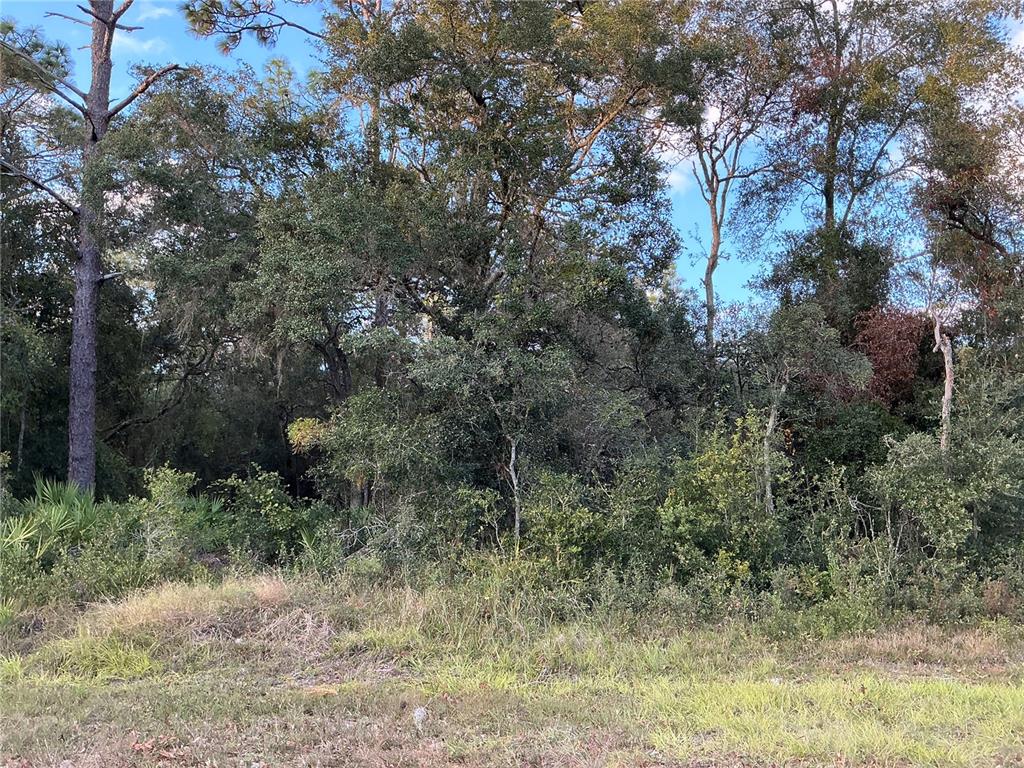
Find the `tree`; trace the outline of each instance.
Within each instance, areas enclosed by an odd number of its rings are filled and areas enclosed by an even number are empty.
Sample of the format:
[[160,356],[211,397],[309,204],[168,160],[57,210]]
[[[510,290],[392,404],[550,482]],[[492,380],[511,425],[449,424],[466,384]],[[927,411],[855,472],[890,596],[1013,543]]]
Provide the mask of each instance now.
[[134,30],[120,22],[135,0],[125,0],[115,10],[113,0],[90,0],[89,7],[83,9],[89,20],[77,20],[91,28],[91,83],[87,93],[74,86],[61,71],[55,70],[37,45],[28,47],[3,41],[4,59],[16,61],[26,77],[42,92],[59,98],[81,114],[83,135],[76,183],[70,184],[77,202],[53,180],[37,178],[7,158],[2,161],[6,172],[23,178],[62,205],[79,219],[74,276],[75,281],[69,378],[68,445],[68,479],[84,489],[95,486],[96,458],[96,387],[99,290],[105,279],[102,263],[105,195],[109,188],[109,169],[105,167],[104,140],[114,119],[164,76],[178,69],[178,65],[169,65],[146,75],[127,97],[112,104],[110,96],[113,42],[116,32]]
[[[986,93],[990,97],[1005,98],[1011,105],[997,110],[974,103],[976,94],[964,94],[956,82],[935,84],[921,134],[922,180],[916,195],[937,260],[954,274],[977,298],[984,312],[991,314],[1007,289],[1024,284],[1021,254],[1024,243],[1024,190],[1019,180],[1024,167],[1021,150],[1024,145],[1024,108],[1012,103],[1012,94],[1003,92],[1007,85]],[[1011,64],[1024,70],[1024,60],[1016,60]]]
[[765,138],[765,131],[779,121],[787,75],[787,59],[782,42],[772,35],[767,15],[761,10],[741,5],[707,2],[697,22],[699,38],[708,40],[711,51],[698,70],[698,89],[705,111],[702,119],[683,127],[683,148],[693,153],[692,171],[707,207],[711,236],[706,256],[703,281],[705,296],[705,342],[709,351],[715,347],[716,302],[713,276],[722,257],[723,236],[729,214],[734,187],[771,169],[771,164],[757,154],[757,143]]
[[768,179],[769,190],[807,197],[807,217],[827,232],[846,229],[858,213],[867,213],[859,204],[885,184],[897,181],[910,160],[894,148],[912,123],[919,100],[919,87],[927,71],[927,57],[941,42],[926,46],[938,35],[929,18],[932,5],[914,6],[864,0],[842,3],[837,0],[781,0],[774,6],[775,34],[789,36],[798,55],[787,87],[788,119],[779,125],[771,148],[777,174]]
[[[772,6],[773,34],[791,39],[794,56],[792,75],[786,83],[786,118],[775,124],[767,149],[774,169],[748,197],[748,212],[754,218],[777,222],[796,203],[816,237],[813,270],[824,293],[839,296],[844,290],[842,275],[849,264],[851,243],[870,248],[878,258],[909,240],[914,171],[919,170],[922,156],[917,136],[927,115],[935,83],[943,81],[952,66],[972,70],[958,82],[977,96],[976,84],[1002,72],[1004,42],[1000,24],[1014,4],[983,0],[955,3],[938,0],[912,4],[867,0],[780,0]],[[870,261],[862,263],[869,275],[873,270]]]
[[845,388],[863,389],[870,378],[870,365],[863,356],[842,346],[837,331],[827,323],[823,309],[813,301],[781,308],[763,323],[764,329],[751,332],[745,341],[751,367],[764,391],[768,414],[762,443],[763,461],[763,491],[766,510],[774,516],[774,499],[771,454],[783,406],[795,382],[802,382],[805,386],[837,390]]
[[919,364],[919,348],[922,337],[926,330],[927,320],[918,313],[889,306],[878,306],[860,315],[857,319],[857,334],[852,347],[866,355],[872,366],[872,376],[868,388],[871,394],[886,406],[892,406],[894,402],[910,395]]
[[[628,227],[639,230],[642,220],[626,207],[651,202],[655,165],[648,156],[656,123],[650,111],[670,112],[678,122],[694,114],[690,51],[676,44],[687,13],[684,5],[652,6],[640,3],[561,6],[551,3],[482,3],[437,2],[397,3],[386,10],[369,1],[325,17],[323,36],[330,67],[324,82],[362,114],[362,142],[372,165],[382,163],[373,184],[389,184],[401,195],[419,194],[418,207],[438,218],[417,233],[419,257],[414,273],[401,276],[391,291],[448,332],[456,331],[463,313],[488,306],[522,269],[528,274],[545,268],[559,228],[579,222],[595,233],[621,234]],[[200,34],[224,34],[229,42],[245,30],[278,29],[279,20],[256,4],[192,3],[189,15]],[[636,264],[660,275],[672,254],[651,249],[652,264]],[[364,248],[364,257],[373,262],[377,257]]]
[[[1022,138],[1024,134],[1024,109],[1014,102],[1019,75],[1024,71],[1024,55],[1006,45],[1003,35],[993,32],[979,34],[988,48],[990,64],[965,63],[953,57],[944,61],[924,91],[925,100],[917,146],[922,172],[915,199],[922,210],[929,264],[917,273],[918,281],[927,287],[927,311],[933,323],[934,350],[943,357],[943,391],[940,408],[940,449],[945,462],[950,450],[955,371],[950,325],[973,313],[981,317],[983,334],[988,336],[989,321],[996,318],[1002,300],[1024,286],[1021,232],[1024,225],[1024,189],[1020,184]],[[1001,101],[1010,105],[995,110],[989,100]]]
[[523,465],[541,434],[569,395],[572,372],[568,359],[560,350],[525,351],[510,344],[500,335],[490,335],[485,327],[470,341],[440,340],[431,345],[413,369],[413,376],[426,386],[449,397],[453,406],[484,411],[478,425],[486,429],[496,427],[498,440],[502,445],[498,462],[512,495],[513,531],[517,549],[519,545],[523,508]]

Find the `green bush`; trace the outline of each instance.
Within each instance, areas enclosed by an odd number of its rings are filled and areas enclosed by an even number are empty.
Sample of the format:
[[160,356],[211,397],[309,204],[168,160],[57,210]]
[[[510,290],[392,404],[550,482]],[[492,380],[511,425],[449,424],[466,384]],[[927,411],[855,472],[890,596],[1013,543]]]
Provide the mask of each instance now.
[[133,498],[121,503],[95,501],[90,494],[65,483],[38,480],[34,497],[6,506],[0,526],[0,597],[6,604],[19,605],[66,601],[84,602],[116,596],[165,578],[194,578],[206,572],[199,562],[200,555],[224,544],[220,503],[202,496],[191,496],[188,492],[194,482],[194,476],[165,468],[146,472],[147,498]]
[[756,417],[751,415],[737,422],[735,431],[730,435],[720,427],[709,434],[693,457],[677,460],[667,497],[660,511],[662,521],[669,533],[680,575],[685,579],[714,570],[715,577],[738,578],[766,575],[781,544],[781,526],[779,517],[768,513],[762,479],[763,457]]
[[250,475],[244,478],[233,476],[216,484],[215,488],[224,498],[225,517],[223,521],[223,533],[226,541],[236,547],[248,551],[263,563],[284,563],[295,557],[300,551],[303,532],[313,529],[316,523],[310,511],[319,510],[292,499],[284,489],[279,475],[261,470],[253,465]]
[[34,496],[8,508],[0,528],[0,586],[4,598],[20,602],[44,602],[56,599],[88,600],[120,593],[123,589],[146,583],[147,579],[141,576],[143,555],[133,527],[135,520],[116,504],[95,502],[91,495],[70,484],[37,480]]
[[668,463],[656,453],[632,456],[616,474],[612,483],[598,489],[602,497],[602,506],[606,509],[607,533],[602,559],[626,580],[649,582],[653,579],[663,578],[665,571],[672,561],[672,544],[669,533],[663,523],[660,509],[667,495],[670,477]]
[[580,579],[602,554],[607,533],[607,522],[601,512],[588,505],[585,486],[576,477],[546,471],[541,473],[531,488],[524,506],[525,553],[550,570],[555,577],[563,580]]

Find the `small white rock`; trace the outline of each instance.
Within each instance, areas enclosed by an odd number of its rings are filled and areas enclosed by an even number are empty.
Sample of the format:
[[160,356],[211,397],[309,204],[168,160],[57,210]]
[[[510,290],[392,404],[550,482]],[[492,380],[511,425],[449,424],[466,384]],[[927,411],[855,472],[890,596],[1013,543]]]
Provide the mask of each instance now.
[[413,712],[413,721],[417,731],[422,731],[423,727],[427,720],[429,715],[428,711],[425,707],[419,706]]

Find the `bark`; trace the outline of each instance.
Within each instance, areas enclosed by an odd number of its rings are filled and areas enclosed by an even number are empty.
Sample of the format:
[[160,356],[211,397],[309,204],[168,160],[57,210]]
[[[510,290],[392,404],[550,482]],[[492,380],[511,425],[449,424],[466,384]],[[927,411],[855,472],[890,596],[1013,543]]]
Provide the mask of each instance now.
[[829,168],[826,170],[823,188],[824,208],[823,220],[826,231],[834,231],[836,223],[836,216],[835,171],[834,166],[836,154],[832,142],[831,134],[829,138],[830,150],[828,156]]
[[26,424],[26,408],[23,402],[20,410],[19,429],[17,444],[17,455],[16,472],[20,472],[22,466],[24,439]]
[[841,106],[835,103],[832,114],[829,118],[826,139],[824,175],[822,192],[824,208],[823,217],[823,224],[826,231],[834,231],[836,227],[836,188],[837,184],[839,143],[842,123],[840,110]]
[[510,482],[513,494],[514,518],[514,532],[516,551],[518,554],[521,530],[522,505],[517,464],[517,458],[519,438],[509,438],[510,446],[510,457],[508,467]]
[[716,209],[712,206],[711,213],[711,219],[712,237],[705,270],[704,281],[706,304],[706,321],[705,334],[707,347],[710,353],[715,348],[715,331],[716,309],[713,277],[718,264],[721,246],[721,228]]
[[318,343],[314,345],[320,352],[326,368],[328,388],[331,396],[336,404],[343,404],[352,393],[353,385],[351,370],[348,355],[338,347],[336,341],[329,341],[323,344]]
[[[391,307],[388,295],[385,292],[383,286],[379,286],[375,302],[375,312],[372,324],[373,329],[387,328],[391,318]],[[384,389],[387,381],[387,355],[379,352],[375,356],[373,367],[374,382],[378,389]]]
[[349,492],[349,509],[356,510],[367,505],[369,493],[368,487],[369,485],[368,481],[360,479],[349,483],[348,494]]
[[86,121],[82,160],[82,192],[80,204],[79,241],[74,272],[75,288],[70,360],[68,433],[69,439],[68,480],[82,488],[93,488],[95,483],[97,334],[99,290],[102,274],[101,258],[102,244],[103,185],[97,177],[96,163],[101,143],[108,130],[110,117],[111,46],[115,23],[112,0],[92,0],[92,79],[86,102]]
[[954,387],[954,370],[952,344],[949,335],[945,333],[940,315],[933,310],[932,314],[935,345],[934,351],[942,353],[944,364],[944,385],[940,413],[940,450],[944,456],[948,454],[951,426],[951,411]]

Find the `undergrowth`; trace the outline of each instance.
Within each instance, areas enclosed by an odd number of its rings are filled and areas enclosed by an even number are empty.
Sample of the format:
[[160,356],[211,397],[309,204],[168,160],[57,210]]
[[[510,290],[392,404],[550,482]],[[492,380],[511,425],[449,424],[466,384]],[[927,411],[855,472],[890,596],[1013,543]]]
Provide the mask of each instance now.
[[30,631],[5,632],[0,677],[8,694],[0,705],[0,756],[19,756],[42,765],[47,754],[84,762],[84,755],[102,755],[113,764],[145,764],[158,753],[132,746],[153,741],[221,766],[242,754],[273,764],[315,764],[333,754],[360,749],[368,761],[428,765],[522,763],[569,764],[579,750],[591,750],[594,765],[663,764],[734,757],[767,765],[795,760],[807,765],[974,765],[1024,758],[1024,631],[1009,622],[990,622],[958,630],[917,623],[814,641],[788,633],[768,635],[758,626],[740,620],[709,627],[670,625],[662,613],[617,624],[610,611],[575,611],[521,594],[491,592],[477,581],[451,585],[387,583],[356,574],[327,581],[285,574],[225,579],[221,584],[169,584],[35,624]]

